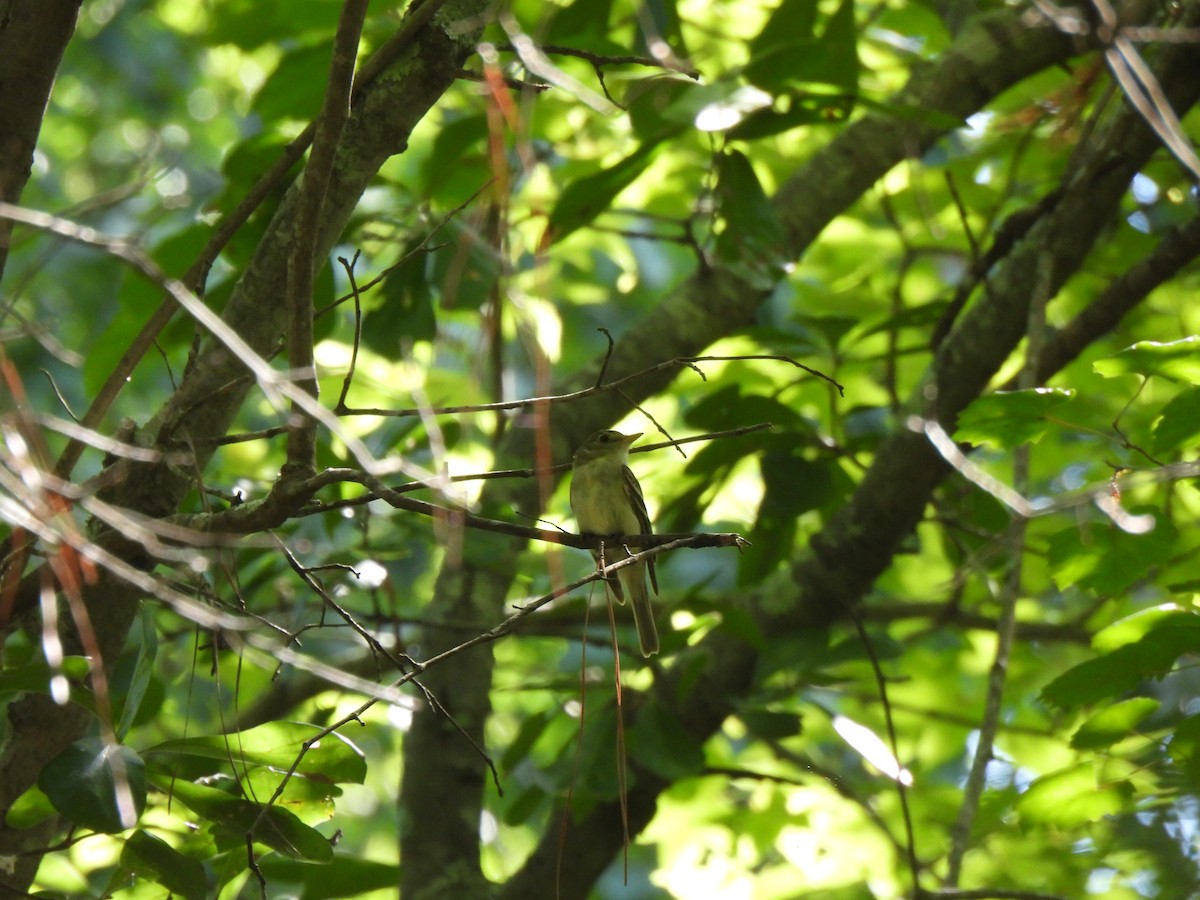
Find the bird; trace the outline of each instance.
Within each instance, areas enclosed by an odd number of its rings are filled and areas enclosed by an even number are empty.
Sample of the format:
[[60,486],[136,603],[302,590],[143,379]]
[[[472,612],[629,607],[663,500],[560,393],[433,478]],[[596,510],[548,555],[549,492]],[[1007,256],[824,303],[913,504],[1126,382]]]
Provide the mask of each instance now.
[[[627,464],[629,448],[643,433],[624,434],[613,429],[594,432],[573,455],[570,503],[581,533],[615,538],[604,545],[603,559],[607,566],[626,559],[631,555],[618,536],[653,533],[640,484]],[[630,598],[642,654],[647,658],[660,652],[652,605],[646,584],[647,572],[655,595],[658,591],[654,562],[650,559],[623,568],[607,579],[608,588],[619,603],[624,604],[627,593]],[[599,563],[601,556],[600,550],[592,550],[593,556]]]

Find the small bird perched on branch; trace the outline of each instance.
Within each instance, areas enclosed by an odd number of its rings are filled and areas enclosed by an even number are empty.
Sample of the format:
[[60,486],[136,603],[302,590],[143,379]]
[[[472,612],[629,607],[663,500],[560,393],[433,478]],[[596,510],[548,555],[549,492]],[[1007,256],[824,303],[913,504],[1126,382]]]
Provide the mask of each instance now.
[[[629,447],[642,433],[626,435],[613,430],[603,430],[592,434],[574,454],[570,502],[581,533],[614,538],[604,544],[604,564],[609,565],[629,558],[630,554],[618,536],[653,533],[640,485],[627,464]],[[630,598],[643,656],[648,657],[660,652],[652,605],[646,586],[647,569],[655,594],[658,590],[653,559],[624,567],[607,579],[607,585],[620,604],[624,604],[627,592]],[[593,549],[593,556],[600,562],[601,552]]]

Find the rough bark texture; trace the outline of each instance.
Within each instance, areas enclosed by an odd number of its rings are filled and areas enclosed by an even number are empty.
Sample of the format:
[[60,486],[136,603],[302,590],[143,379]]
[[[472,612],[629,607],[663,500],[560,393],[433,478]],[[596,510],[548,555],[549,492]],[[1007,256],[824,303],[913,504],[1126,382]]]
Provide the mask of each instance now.
[[[461,0],[447,5],[400,56],[359,98],[339,143],[315,257],[318,266],[324,262],[367,185],[387,158],[404,150],[412,128],[449,87],[474,47],[482,21],[480,0]],[[177,447],[186,435],[198,444],[225,434],[252,385],[244,365],[219,342],[209,340],[174,395],[143,429],[138,441],[146,446]],[[292,186],[227,305],[223,320],[261,355],[269,355],[282,338],[286,314],[279,287],[285,282],[289,242],[295,226],[296,188]],[[0,755],[0,809],[4,809],[35,782],[42,765],[86,731],[90,717],[76,707],[57,707],[44,695],[29,695],[9,708],[10,738]],[[172,514],[192,484],[176,469],[163,465],[144,465],[105,497],[112,503],[153,517]],[[105,577],[85,590],[85,600],[107,664],[116,658],[136,610],[139,597],[115,578]],[[0,824],[0,856],[16,856],[14,871],[0,870],[0,896],[19,896],[28,887],[40,861],[37,849],[46,845],[56,823],[50,822],[36,829],[20,830]]]
[[[31,171],[34,151],[52,86],[65,48],[74,32],[80,0],[0,0],[0,201],[18,203]],[[0,278],[4,271],[7,258],[11,223],[0,220]]]

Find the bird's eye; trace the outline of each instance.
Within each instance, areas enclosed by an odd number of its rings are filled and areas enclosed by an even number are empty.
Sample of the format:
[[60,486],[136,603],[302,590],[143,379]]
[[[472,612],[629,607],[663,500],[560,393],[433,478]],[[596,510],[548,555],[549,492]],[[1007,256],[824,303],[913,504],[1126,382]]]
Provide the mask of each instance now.
[[603,443],[607,443],[611,441],[611,436],[607,433],[600,435],[599,441]]

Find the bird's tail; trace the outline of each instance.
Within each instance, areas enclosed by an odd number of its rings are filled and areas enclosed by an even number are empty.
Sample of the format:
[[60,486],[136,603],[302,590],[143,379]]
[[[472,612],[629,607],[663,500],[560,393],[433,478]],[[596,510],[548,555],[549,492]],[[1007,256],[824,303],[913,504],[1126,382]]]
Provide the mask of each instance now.
[[642,653],[645,658],[659,653],[659,640],[654,618],[654,612],[650,597],[645,585],[644,575],[639,584],[630,586],[631,602]]

